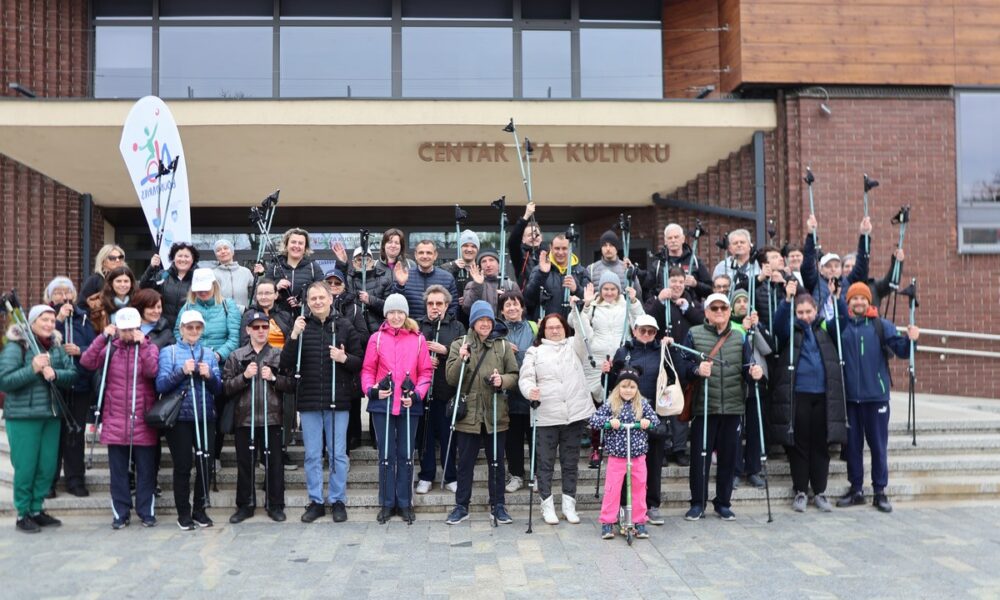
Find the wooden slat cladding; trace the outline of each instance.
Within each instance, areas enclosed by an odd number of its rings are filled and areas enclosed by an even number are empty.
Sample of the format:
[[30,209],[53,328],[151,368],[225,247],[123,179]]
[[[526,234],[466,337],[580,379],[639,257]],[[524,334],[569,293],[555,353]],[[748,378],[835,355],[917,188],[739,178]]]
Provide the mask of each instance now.
[[679,31],[717,28],[719,24],[716,3],[702,0],[663,0],[663,22],[664,26],[663,41],[664,96],[670,98],[688,98],[696,96],[699,89],[709,85],[715,86],[716,91],[712,95],[717,96],[721,85],[719,74],[719,33],[714,31]]
[[801,84],[996,85],[1000,84],[1000,0],[717,0],[719,20],[737,24],[737,29],[721,37],[720,62],[731,66],[731,72],[721,77],[723,92],[731,91],[743,84]]

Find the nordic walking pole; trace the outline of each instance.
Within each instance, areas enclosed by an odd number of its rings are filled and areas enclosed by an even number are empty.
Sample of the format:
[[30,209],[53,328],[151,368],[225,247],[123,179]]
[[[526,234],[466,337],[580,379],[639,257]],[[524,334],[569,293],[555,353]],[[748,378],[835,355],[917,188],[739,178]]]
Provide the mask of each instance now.
[[136,413],[137,385],[139,362],[139,346],[137,343],[134,348],[133,369],[133,380],[130,418],[129,435],[129,457],[128,464],[130,469],[132,464]]
[[[268,417],[267,410],[269,395],[267,379],[262,377],[263,394],[262,407],[264,413],[263,416],[264,457],[265,467],[265,510],[270,510],[269,495],[271,483],[270,470],[270,450],[268,428]],[[253,460],[256,461],[256,456]]]
[[[893,255],[893,264],[889,283],[891,291],[892,301],[892,320],[895,322],[902,264]],[[899,225],[899,236],[897,248],[902,249],[908,222],[910,206],[903,206],[891,222]],[[886,307],[882,314],[888,314],[889,297],[886,300]]]
[[93,456],[94,450],[97,440],[103,401],[107,378],[111,348],[113,340],[110,336],[105,335],[106,341],[106,350],[96,407],[94,411],[95,420],[94,429],[94,435],[90,441],[90,446],[89,455],[87,461],[87,470],[93,467]]
[[[332,358],[330,359],[331,369],[331,403],[330,407],[331,413],[331,434],[333,441],[330,451],[330,463],[332,473],[336,473],[336,372],[337,362]],[[336,319],[331,319],[331,339],[332,347],[336,347]]]
[[[369,243],[369,239],[370,231],[362,227],[359,231],[359,237],[360,241],[362,265],[361,270],[361,291],[367,292],[366,280],[368,263]],[[362,305],[363,311],[367,311],[367,304]]]
[[506,211],[506,203],[505,196],[502,196],[491,203],[491,207],[499,211],[500,247],[499,253],[500,259],[499,285],[499,289],[502,290],[505,277],[507,257],[506,256],[506,241],[505,226],[507,218]]
[[[497,425],[497,392],[495,386],[492,396],[492,457],[491,468],[492,472],[490,477],[491,481],[491,498],[494,502],[497,500],[499,491],[499,483],[498,479],[499,473],[499,466],[497,450],[497,442],[498,438]],[[494,527],[498,527],[497,512],[497,508],[498,504],[491,504],[491,520]],[[494,374],[498,374],[498,370],[494,370]]]
[[843,356],[842,343],[842,332],[839,317],[839,310],[838,305],[840,297],[840,292],[837,285],[834,284],[835,279],[831,281],[831,291],[835,294],[833,302],[834,315],[834,319],[836,323],[837,337],[837,345],[838,357],[841,373],[842,392],[844,400],[844,423],[846,429],[850,429],[849,421],[847,417],[846,395],[846,383],[844,380],[844,374],[845,364]]
[[[864,217],[869,218],[869,200],[868,195],[869,191],[879,186],[879,181],[872,179],[870,179],[867,173],[863,173],[863,185],[864,193],[863,197],[864,205]],[[865,250],[866,254],[870,254],[870,236],[865,236]]]
[[456,247],[456,253],[457,257],[461,258],[461,246],[460,242],[461,236],[461,227],[468,216],[466,211],[461,208],[459,204],[455,204],[454,217],[455,215],[456,241],[455,239]]
[[[573,266],[572,262],[574,246],[579,239],[579,233],[577,232],[573,223],[572,222],[565,234],[568,244],[566,275],[572,276]],[[568,307],[570,303],[570,288],[563,286],[563,306]]]
[[[909,344],[908,375],[909,379],[907,428],[909,432],[912,418],[912,445],[916,447],[915,389],[916,378],[915,371],[915,342],[910,338]],[[910,286],[899,293],[909,297],[909,326],[915,325],[915,309],[920,306],[917,296],[917,279],[912,277]]]
[[[215,462],[215,458],[212,453],[209,442],[209,429],[207,415],[207,400],[205,379],[201,380],[203,426],[202,433],[204,440],[204,460],[208,463],[206,473],[210,472],[214,488],[217,484],[216,479]],[[206,489],[206,508],[211,506],[210,495]]]
[[[601,469],[603,461],[604,439],[604,430],[603,428],[599,430],[598,461],[598,468],[597,479],[595,485],[595,492],[594,497],[599,498],[600,483],[601,477]],[[603,391],[603,401],[607,403],[610,374],[604,374]],[[606,361],[611,361],[611,356],[606,354]]]
[[[631,219],[631,215],[626,216],[622,212],[619,216],[619,227],[622,232],[623,256],[621,259],[623,263],[628,259],[630,251]],[[620,346],[630,339],[631,335],[629,326],[630,308],[632,299],[628,292],[624,290],[626,305],[622,337],[620,342]],[[630,267],[625,267],[625,289],[632,288],[632,275]]]
[[[295,377],[297,385],[301,380],[301,366],[302,356],[303,338],[304,331],[300,335],[298,340]],[[304,317],[306,306],[304,302],[300,308],[300,315],[298,316]]]
[[[430,403],[433,399],[433,389],[437,368],[436,367],[433,371],[427,393],[424,400],[424,410],[422,418],[423,427],[422,428],[424,435],[421,446],[417,454],[422,462],[428,439],[432,439],[427,432],[427,427],[429,408]],[[438,318],[435,330],[434,343],[439,343],[440,328],[443,322],[444,314]],[[430,450],[432,456],[434,450],[432,446]]]
[[207,428],[207,424],[202,423],[202,427],[199,426],[199,420],[196,389],[194,379],[194,373],[192,372],[189,377],[191,392],[193,420],[195,432],[195,450],[197,463],[201,468],[201,483],[207,506],[208,490],[206,465],[204,459],[204,453],[203,442],[200,431],[203,428]]
[[[156,251],[159,253],[163,238],[165,233],[166,225],[169,214],[170,207],[176,174],[181,157],[178,154],[171,162],[168,168],[171,175],[171,180],[169,186],[168,195],[165,208],[163,213],[160,217],[160,226],[157,233],[156,240]],[[158,191],[160,187],[159,175],[157,179]]]
[[[587,358],[592,368],[596,368],[596,363],[591,349],[589,337],[586,333],[586,329],[583,325],[583,321],[576,302],[571,302],[572,309],[580,326],[581,333],[584,341],[587,354]],[[568,288],[564,289],[568,292]]]
[[531,429],[532,427],[531,437],[530,475],[532,483],[529,487],[529,516],[527,534],[533,533],[532,527],[533,507],[533,497],[536,484],[535,463],[535,451],[537,424],[537,420],[536,411],[541,402],[537,401],[530,401],[531,417]]
[[388,380],[388,384],[390,393],[386,400],[386,421],[384,430],[383,445],[383,458],[381,462],[382,475],[380,478],[380,497],[381,504],[380,509],[385,507],[387,479],[389,475],[389,429],[393,400],[393,389],[392,374],[390,370],[379,384],[379,388],[381,391],[381,385]]
[[[257,459],[255,442],[256,416],[256,412],[255,408],[257,399],[256,390],[256,381],[257,377],[256,374],[250,380],[251,399],[250,404],[250,414],[251,418],[249,448],[251,459],[251,488],[252,492],[251,501],[253,507],[256,508],[256,490],[255,479],[256,463]],[[267,476],[265,472],[265,486],[266,488]],[[266,427],[266,419],[265,421],[265,429]]]
[[[768,511],[768,523],[774,522],[771,510],[769,487],[769,481],[767,465],[767,455],[764,437],[762,415],[762,410],[760,396],[759,383],[755,379],[754,386],[758,431],[760,446],[760,454],[761,464],[764,476],[766,500]],[[749,329],[747,333],[750,343],[751,351],[753,351],[754,345],[754,337],[756,333],[756,325]],[[753,354],[751,360],[752,364],[757,364]]]
[[[522,148],[513,119],[512,117],[508,124],[502,130],[513,135],[515,143],[515,147],[518,157],[522,178],[522,182],[525,188],[528,203],[533,202],[532,198],[530,176],[530,164],[526,167],[526,162],[522,152]],[[526,140],[526,143],[531,143]]]
[[450,463],[449,461],[452,441],[455,430],[455,426],[459,404],[462,400],[462,386],[465,370],[468,360],[462,360],[456,394],[453,403],[453,408],[448,443],[446,448],[445,461],[442,466],[441,489],[445,490],[445,480],[447,467]]
[[[405,416],[406,420],[406,463],[408,475],[408,481],[407,485],[410,490],[409,499],[410,505],[409,507],[412,511],[413,505],[413,495],[412,491],[413,483],[413,462],[412,458],[413,452],[411,433],[411,423],[410,419],[412,403],[416,397],[415,390],[415,385],[410,378],[410,374],[408,371],[401,385],[401,401],[404,397],[409,399],[411,405],[405,408],[406,412]],[[412,526],[412,521],[407,517],[407,524]]]
[[[810,213],[811,215],[815,215],[813,184],[816,181],[810,166],[806,166],[806,175],[803,180],[807,184],[808,190]],[[820,255],[820,247],[818,239],[818,234],[814,229],[811,233],[818,258]]]
[[688,274],[694,276],[695,271],[698,267],[697,250],[698,252],[699,239],[705,232],[702,226],[700,219],[696,219],[695,228],[691,231],[691,236],[693,240],[692,247],[692,252],[688,267]]

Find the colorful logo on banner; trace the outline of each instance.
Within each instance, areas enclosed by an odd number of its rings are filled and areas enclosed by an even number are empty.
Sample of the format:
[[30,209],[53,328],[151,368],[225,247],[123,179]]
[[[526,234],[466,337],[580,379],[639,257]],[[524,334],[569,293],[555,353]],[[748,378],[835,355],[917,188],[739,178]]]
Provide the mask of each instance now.
[[190,206],[186,164],[183,160],[183,150],[178,129],[171,113],[165,103],[158,97],[148,96],[137,101],[130,111],[123,128],[120,149],[152,236],[154,245],[160,240],[158,252],[166,265],[169,249],[175,241],[191,240]]

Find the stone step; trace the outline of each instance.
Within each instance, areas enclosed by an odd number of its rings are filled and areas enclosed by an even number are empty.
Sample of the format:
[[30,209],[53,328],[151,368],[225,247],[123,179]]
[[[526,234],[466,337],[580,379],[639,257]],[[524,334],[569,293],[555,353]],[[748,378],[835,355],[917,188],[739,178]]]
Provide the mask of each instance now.
[[[965,475],[971,478],[1000,471],[1000,454],[977,453],[964,455],[930,455],[890,456],[889,469],[892,476],[909,477],[916,476]],[[348,476],[348,484],[351,489],[377,489],[379,477],[379,466],[370,464],[353,465]],[[92,491],[108,491],[110,483],[110,473],[105,469],[93,469],[86,474],[86,486]],[[790,478],[790,465],[784,459],[768,461],[769,473],[775,483]],[[681,467],[671,464],[662,469],[661,476],[665,483],[673,481],[688,481],[690,467]],[[235,468],[225,467],[215,476],[218,489],[235,489],[237,473]],[[285,471],[286,490],[305,489],[305,472],[302,468],[292,471]],[[582,485],[593,485],[599,472],[582,464],[577,476]],[[169,468],[161,468],[157,482],[163,490],[171,489],[172,474]],[[12,486],[13,473],[9,466],[0,467],[0,485]],[[846,463],[834,459],[830,465],[831,476],[846,475]],[[487,464],[478,464],[474,470],[474,481],[486,481],[489,468]],[[258,484],[263,481],[263,471],[258,468],[257,475]],[[561,469],[556,466],[554,479],[561,477]],[[870,473],[870,463],[866,460],[865,465],[866,473]],[[419,467],[414,465],[414,478],[418,475]]]
[[[969,500],[1000,499],[1000,475],[992,474],[971,479],[963,476],[947,476],[930,479],[922,477],[892,477],[886,491],[894,502],[917,500]],[[79,513],[110,515],[110,495],[106,492],[99,492],[85,498],[62,495],[46,501],[46,509],[56,515]],[[686,482],[665,482],[662,489],[662,509],[666,517],[680,517],[689,504],[690,492]],[[437,514],[442,520],[454,504],[454,495],[436,488],[430,494],[414,496],[414,506],[419,513]],[[211,494],[213,508],[209,511],[216,520],[225,519],[235,508],[235,492],[230,489]],[[377,490],[349,490],[347,505],[350,509],[372,510],[378,507]],[[741,506],[762,506],[766,501],[765,491],[751,488],[739,488],[733,494],[734,509],[738,514]],[[790,514],[789,503],[793,496],[789,484],[778,485],[776,481],[769,491],[774,512]],[[302,490],[288,490],[284,497],[290,521],[297,520],[299,508],[308,504],[308,496]],[[580,487],[577,493],[577,504],[583,510],[599,510],[601,499],[594,496],[592,488]],[[488,504],[488,493],[484,484],[478,482],[474,487],[470,507],[475,511],[485,510]],[[512,508],[527,508],[530,494],[526,488],[514,493],[506,493],[506,504]],[[832,500],[850,488],[844,477],[834,477],[829,483],[827,494]],[[157,513],[161,516],[173,514],[173,495],[166,491],[156,502]],[[11,502],[0,502],[0,514],[9,515],[13,509]],[[258,502],[263,509],[263,496],[258,492]],[[558,496],[561,492],[557,484],[552,493]],[[865,493],[870,501],[872,489],[866,488]],[[258,510],[258,518],[266,518],[262,510]],[[537,505],[534,517],[540,521]],[[363,518],[373,518],[369,512]],[[540,500],[535,493],[535,503]]]

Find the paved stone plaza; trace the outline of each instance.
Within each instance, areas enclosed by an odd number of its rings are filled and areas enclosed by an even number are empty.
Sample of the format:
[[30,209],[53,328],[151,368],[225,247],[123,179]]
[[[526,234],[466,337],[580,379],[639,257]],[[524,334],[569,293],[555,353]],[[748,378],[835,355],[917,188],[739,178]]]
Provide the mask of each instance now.
[[62,528],[29,536],[15,531],[12,517],[0,519],[0,572],[5,573],[1,597],[283,598],[328,597],[363,598],[612,598],[1000,598],[1000,504],[908,503],[886,516],[866,507],[796,514],[782,505],[770,525],[762,508],[738,510],[738,521],[727,523],[713,517],[698,523],[683,522],[678,511],[671,510],[665,526],[651,528],[651,538],[628,547],[623,538],[602,542],[594,514],[585,514],[580,526],[536,524],[534,535],[525,535],[526,512],[514,512],[515,524],[491,529],[485,513],[474,513],[471,520],[452,528],[443,524],[444,514],[421,514],[409,528],[397,518],[381,527],[368,512],[354,511],[349,522],[335,525],[328,518],[309,526],[298,522],[299,510],[289,509],[290,522],[275,525],[262,514],[238,526],[229,525],[222,511],[212,511],[215,528],[183,533],[168,514],[151,531],[135,525],[113,532],[109,517],[69,516]]

